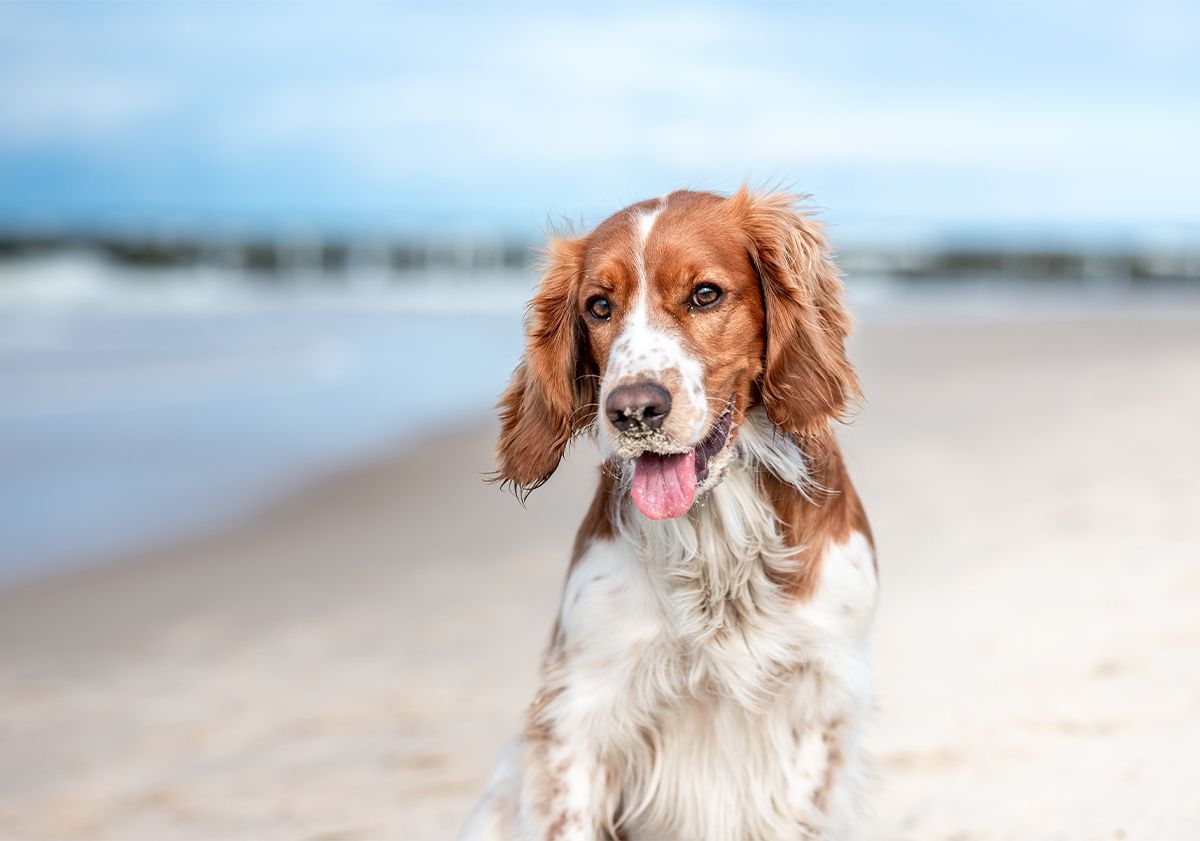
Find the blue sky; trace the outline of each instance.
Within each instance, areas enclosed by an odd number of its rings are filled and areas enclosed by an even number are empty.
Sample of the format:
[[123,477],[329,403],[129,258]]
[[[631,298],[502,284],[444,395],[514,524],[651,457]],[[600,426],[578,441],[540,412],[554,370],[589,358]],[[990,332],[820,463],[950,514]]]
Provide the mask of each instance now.
[[781,183],[812,194],[844,237],[904,236],[907,231],[1064,231],[1186,237],[1200,230],[1200,16],[1195,3],[767,3],[714,6],[437,4],[9,2],[0,7],[0,226],[402,231],[533,233],[559,215],[590,222],[627,202],[682,186],[730,189],[742,181]]

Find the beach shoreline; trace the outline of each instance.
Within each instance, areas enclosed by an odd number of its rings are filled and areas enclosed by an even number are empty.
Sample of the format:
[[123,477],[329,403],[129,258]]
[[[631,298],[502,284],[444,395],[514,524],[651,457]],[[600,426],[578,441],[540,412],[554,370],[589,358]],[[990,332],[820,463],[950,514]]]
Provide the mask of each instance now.
[[[37,838],[453,838],[532,693],[575,528],[586,508],[597,470],[590,444],[577,445],[557,476],[524,507],[481,477],[492,465],[493,422],[451,429],[317,483],[216,536],[0,589],[0,836]],[[839,433],[879,544],[883,596],[873,637],[879,708],[867,743],[877,770],[864,837],[887,839],[1192,837],[1200,827],[1187,795],[1200,785],[1200,764],[1188,750],[1200,735],[1200,679],[1188,666],[1200,651],[1200,628],[1191,609],[1200,590],[1200,455],[1191,421],[1200,416],[1200,317],[1138,318],[1116,314],[1063,321],[863,325],[851,348],[868,395],[857,420]]]

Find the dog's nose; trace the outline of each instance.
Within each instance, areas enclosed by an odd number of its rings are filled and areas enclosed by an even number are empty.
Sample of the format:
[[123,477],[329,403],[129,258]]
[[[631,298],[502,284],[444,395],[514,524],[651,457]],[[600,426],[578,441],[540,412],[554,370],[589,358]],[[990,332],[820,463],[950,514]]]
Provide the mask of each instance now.
[[617,387],[608,395],[605,406],[607,417],[616,429],[622,432],[627,432],[641,427],[650,430],[657,430],[662,426],[670,411],[671,405],[670,394],[660,385],[650,382]]

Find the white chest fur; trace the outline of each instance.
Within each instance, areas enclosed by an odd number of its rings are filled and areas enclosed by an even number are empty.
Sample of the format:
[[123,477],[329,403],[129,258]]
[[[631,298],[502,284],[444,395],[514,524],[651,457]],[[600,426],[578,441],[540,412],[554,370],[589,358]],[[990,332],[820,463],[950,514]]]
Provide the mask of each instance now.
[[809,598],[796,602],[774,582],[794,562],[795,549],[784,546],[772,514],[748,471],[735,465],[696,517],[655,523],[632,515],[620,524],[615,539],[592,542],[572,571],[565,590],[548,678],[556,688],[549,713],[579,751],[588,751],[616,782],[609,789],[580,791],[580,797],[603,796],[624,837],[740,838],[832,833],[831,817],[844,812],[859,720],[869,699],[865,635],[875,603],[876,582],[869,543],[861,533],[824,549],[818,586]]
[[[853,811],[858,731],[869,701],[866,637],[877,593],[870,541],[856,532],[839,544],[806,548],[785,546],[773,509],[760,494],[753,471],[767,468],[803,493],[803,459],[795,448],[780,447],[780,438],[756,434],[753,421],[742,431],[741,454],[697,512],[680,519],[653,523],[631,511],[617,519],[615,536],[588,544],[570,573],[563,595],[557,631],[524,735],[506,755],[463,835],[470,839],[663,839],[840,838]],[[817,587],[803,599],[791,598],[777,582],[819,550]]]

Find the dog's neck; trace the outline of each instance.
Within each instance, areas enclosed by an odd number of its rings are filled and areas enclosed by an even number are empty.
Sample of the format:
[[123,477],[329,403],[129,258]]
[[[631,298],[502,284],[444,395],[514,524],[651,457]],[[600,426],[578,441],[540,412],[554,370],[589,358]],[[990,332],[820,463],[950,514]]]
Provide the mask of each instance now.
[[614,528],[617,538],[628,542],[643,565],[677,633],[697,645],[730,628],[752,622],[764,610],[773,609],[779,600],[780,582],[796,569],[796,552],[789,546],[770,500],[761,490],[754,466],[740,457],[726,467],[722,481],[701,498],[686,516],[657,522],[639,515],[626,494],[620,494],[615,506]]
[[633,507],[629,493],[630,478],[612,465],[606,466],[592,508],[582,525],[576,543],[576,558],[595,537],[625,541],[643,564],[680,634],[699,642],[774,607],[780,599],[807,596],[818,577],[821,554],[830,541],[842,542],[853,528],[869,534],[857,497],[849,481],[831,433],[799,443],[777,429],[759,407],[747,413],[738,433],[735,452],[719,483],[702,496],[686,516],[658,522],[645,518]]

